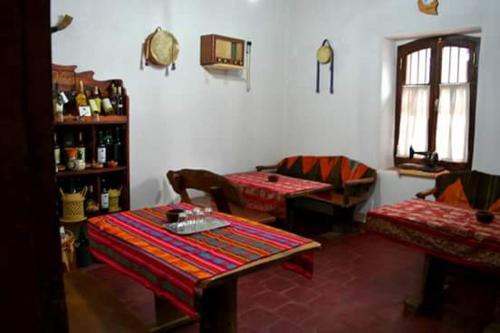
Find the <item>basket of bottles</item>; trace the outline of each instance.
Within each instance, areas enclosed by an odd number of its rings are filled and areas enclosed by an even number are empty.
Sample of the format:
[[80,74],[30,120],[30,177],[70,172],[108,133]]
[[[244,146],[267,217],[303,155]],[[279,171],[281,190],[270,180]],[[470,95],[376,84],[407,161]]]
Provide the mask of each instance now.
[[60,221],[65,223],[78,222],[85,220],[84,205],[85,196],[87,191],[87,187],[84,187],[81,192],[71,193],[64,193],[62,189],[59,189],[61,194],[62,204],[62,216],[60,219]]

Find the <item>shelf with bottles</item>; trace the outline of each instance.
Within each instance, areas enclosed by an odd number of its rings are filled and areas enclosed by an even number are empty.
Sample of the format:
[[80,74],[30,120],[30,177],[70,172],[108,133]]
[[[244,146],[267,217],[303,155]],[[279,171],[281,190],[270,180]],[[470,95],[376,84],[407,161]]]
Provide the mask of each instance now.
[[[123,176],[117,175],[105,175],[107,176],[89,177],[80,177],[66,178],[59,181],[58,185],[61,191],[64,195],[78,193],[85,193],[85,197],[82,203],[85,217],[87,218],[104,214],[117,212],[123,209],[129,209],[128,201],[129,203],[128,192],[124,186],[124,180]],[[62,194],[59,193],[57,202],[58,204],[58,215],[64,219]]]
[[[65,187],[65,191],[73,190],[69,184],[78,182],[86,186],[92,186],[95,193],[96,201],[100,207],[101,185],[108,180],[112,182],[111,189],[121,188],[119,200],[119,206],[124,209],[130,209],[129,130],[129,97],[121,79],[103,80],[95,80],[93,71],[76,72],[76,66],[67,66],[52,64],[54,115],[54,156],[56,167],[56,181],[58,186]],[[99,210],[98,214],[106,212]]]
[[98,81],[93,78],[94,73],[91,71],[79,73],[75,72],[76,66],[69,66],[53,65],[53,106],[55,122],[58,125],[64,124],[71,125],[83,123],[126,123],[128,112],[128,96],[121,80],[117,79],[104,81]]
[[54,134],[54,156],[56,167],[57,177],[84,174],[93,174],[113,172],[126,170],[128,163],[125,145],[126,138],[124,134],[126,130],[123,125],[107,125],[96,128],[83,126],[67,128],[57,128]]

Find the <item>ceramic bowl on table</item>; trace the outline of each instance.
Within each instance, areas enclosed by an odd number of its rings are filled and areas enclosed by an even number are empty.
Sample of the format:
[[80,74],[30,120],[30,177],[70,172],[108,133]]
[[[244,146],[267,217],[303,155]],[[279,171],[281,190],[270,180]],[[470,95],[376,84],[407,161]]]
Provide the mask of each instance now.
[[476,212],[476,218],[479,222],[487,224],[492,222],[494,218],[494,214],[486,210],[480,210]]
[[181,213],[185,211],[182,209],[170,209],[172,210],[168,210],[166,213],[167,222],[171,223],[176,222],[178,221],[180,212]]
[[267,178],[269,182],[277,182],[279,178],[278,175],[273,174],[269,174]]

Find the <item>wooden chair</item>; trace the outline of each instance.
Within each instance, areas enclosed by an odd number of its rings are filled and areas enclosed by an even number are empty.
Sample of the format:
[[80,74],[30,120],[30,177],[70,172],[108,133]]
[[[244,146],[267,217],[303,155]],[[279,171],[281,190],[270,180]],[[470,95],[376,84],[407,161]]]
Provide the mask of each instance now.
[[[218,211],[253,220],[262,223],[271,223],[275,221],[275,217],[266,213],[247,209],[245,207],[245,202],[241,194],[240,188],[222,176],[206,170],[186,169],[182,169],[177,171],[168,171],[166,176],[175,192],[181,196],[181,201],[187,203],[205,207],[210,207],[214,205]],[[196,198],[190,198],[187,189],[192,189],[201,191],[210,195]]]

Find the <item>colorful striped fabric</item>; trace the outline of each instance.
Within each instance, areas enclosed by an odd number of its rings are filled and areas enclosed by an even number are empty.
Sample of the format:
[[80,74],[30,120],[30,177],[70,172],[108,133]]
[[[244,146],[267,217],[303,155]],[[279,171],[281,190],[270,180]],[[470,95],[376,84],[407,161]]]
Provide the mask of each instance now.
[[[138,281],[159,296],[167,299],[187,315],[196,318],[196,312],[194,299],[202,281],[235,269],[257,260],[307,244],[313,241],[284,231],[230,215],[219,213],[212,213],[216,218],[230,222],[231,226],[186,236],[179,236],[161,228],[165,221],[165,212],[174,206],[161,206],[117,213],[89,219],[89,235],[92,254],[97,258]],[[312,277],[312,253],[297,255],[293,262],[288,262],[286,267]],[[192,205],[180,204],[174,208],[193,209]]]
[[266,212],[280,218],[286,218],[286,198],[291,195],[331,188],[331,184],[304,179],[279,175],[278,182],[268,182],[269,173],[263,172],[246,172],[226,175],[225,177],[236,184],[242,189],[242,193],[246,203],[246,207],[250,209]]
[[494,221],[490,224],[484,224],[477,221],[474,210],[454,206],[440,202],[417,199],[410,199],[402,202],[373,209],[368,212],[366,228],[398,241],[409,244],[434,255],[463,265],[492,267],[496,269],[500,268],[500,215],[495,215]]

